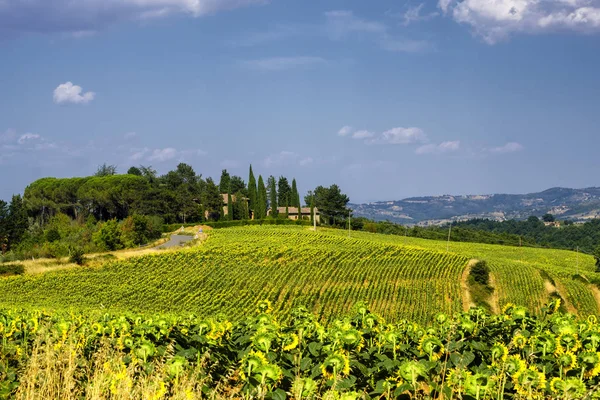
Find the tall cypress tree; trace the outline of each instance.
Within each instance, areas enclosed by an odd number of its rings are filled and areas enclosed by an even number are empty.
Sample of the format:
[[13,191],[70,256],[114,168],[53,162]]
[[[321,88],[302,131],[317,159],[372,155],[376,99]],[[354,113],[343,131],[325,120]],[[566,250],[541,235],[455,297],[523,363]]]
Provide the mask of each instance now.
[[222,169],[222,174],[220,180],[219,187],[220,193],[225,194],[226,192],[227,194],[230,189],[231,178],[229,173],[228,173],[226,169]]
[[256,208],[257,200],[257,184],[253,171],[251,164],[249,170],[248,188],[249,206],[248,205],[249,210],[253,210]]
[[232,220],[234,219],[233,210],[233,204],[231,192],[231,184],[230,184],[228,189],[227,196],[227,220]]
[[266,189],[262,175],[259,175],[257,192],[257,200],[258,204],[256,208],[257,208],[257,214],[259,215],[259,219],[263,219],[266,217],[267,205],[267,198]]
[[268,179],[269,191],[270,199],[271,215],[273,218],[277,218],[278,213],[277,192],[277,185],[275,177],[271,175]]
[[297,186],[295,178],[293,178],[292,182],[291,191],[291,195],[290,204],[288,205],[295,207],[297,206],[298,194]]

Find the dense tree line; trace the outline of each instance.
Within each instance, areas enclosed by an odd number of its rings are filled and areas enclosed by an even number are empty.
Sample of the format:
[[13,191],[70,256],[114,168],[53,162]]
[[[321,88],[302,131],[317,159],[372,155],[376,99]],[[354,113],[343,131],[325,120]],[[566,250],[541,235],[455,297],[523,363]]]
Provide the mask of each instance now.
[[[291,208],[302,210],[302,203],[296,179],[289,180],[284,176],[270,176],[265,180],[261,174],[256,177],[250,165],[247,183],[240,177],[223,170],[218,183],[209,177],[205,179],[188,164],[180,163],[175,169],[161,176],[150,166],[136,166],[129,168],[126,174],[118,174],[115,166],[103,164],[93,176],[73,178],[44,178],[31,183],[25,190],[23,196],[14,196],[10,204],[0,200],[0,249],[3,254],[12,250],[24,257],[37,256],[61,256],[71,252],[73,246],[83,248],[86,252],[117,249],[139,245],[156,238],[162,224],[185,223],[201,223],[207,221],[225,221],[273,218],[287,218]],[[348,213],[346,207],[348,199],[335,184],[329,188],[319,187],[305,198],[307,206],[323,208],[324,223],[342,224]]]

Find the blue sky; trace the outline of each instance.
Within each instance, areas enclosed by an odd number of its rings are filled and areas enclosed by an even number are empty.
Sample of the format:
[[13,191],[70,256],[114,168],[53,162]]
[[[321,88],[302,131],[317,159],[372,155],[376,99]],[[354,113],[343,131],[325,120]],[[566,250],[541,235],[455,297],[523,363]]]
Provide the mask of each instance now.
[[579,187],[600,186],[597,156],[600,139],[600,0],[463,0],[417,1],[163,0],[0,0],[0,198],[8,199],[33,180],[45,176],[67,177],[92,174],[101,163],[116,164],[122,173],[131,165],[151,165],[163,174],[181,162],[190,163],[199,174],[218,178],[222,168],[246,178],[250,162],[258,174],[296,177],[302,190],[337,182],[354,202],[397,199],[417,195],[532,192],[555,186]]

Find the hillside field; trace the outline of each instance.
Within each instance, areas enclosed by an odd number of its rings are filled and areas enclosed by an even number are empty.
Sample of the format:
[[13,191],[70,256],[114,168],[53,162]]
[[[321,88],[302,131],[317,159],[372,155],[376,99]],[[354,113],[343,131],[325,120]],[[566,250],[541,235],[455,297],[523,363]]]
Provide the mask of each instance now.
[[454,313],[463,309],[464,288],[460,287],[463,273],[470,259],[486,260],[491,268],[494,290],[494,308],[499,309],[508,303],[522,304],[537,313],[547,300],[551,291],[557,291],[565,301],[568,310],[581,315],[598,314],[597,289],[585,280],[597,278],[592,257],[566,251],[508,247],[467,243],[451,243],[447,254],[445,242],[354,232],[320,229],[317,233],[302,227],[257,227],[223,229],[211,231],[207,240],[196,247],[174,252],[152,254],[110,262],[101,267],[82,267],[42,274],[0,279],[0,306],[50,309],[184,313],[207,315],[221,314],[236,321],[252,312],[257,299],[272,300],[276,313],[284,313],[294,306],[303,305],[326,321],[348,313],[354,304],[364,300],[373,311],[391,319],[405,318],[421,322],[429,322],[436,312]]

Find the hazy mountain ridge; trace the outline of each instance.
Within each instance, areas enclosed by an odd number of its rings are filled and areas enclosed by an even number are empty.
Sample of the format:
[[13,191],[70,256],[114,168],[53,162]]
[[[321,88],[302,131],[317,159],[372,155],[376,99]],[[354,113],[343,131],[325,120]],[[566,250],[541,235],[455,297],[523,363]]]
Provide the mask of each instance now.
[[376,220],[387,220],[398,223],[414,225],[432,225],[475,218],[486,218],[500,221],[510,219],[525,219],[532,215],[540,216],[546,213],[552,213],[558,219],[569,219],[575,221],[583,221],[593,218],[600,217],[600,187],[595,187],[580,189],[561,188],[557,187],[536,193],[524,194],[461,195],[455,196],[451,195],[416,197],[395,201],[386,201],[361,204],[350,204],[355,216],[365,217]]

